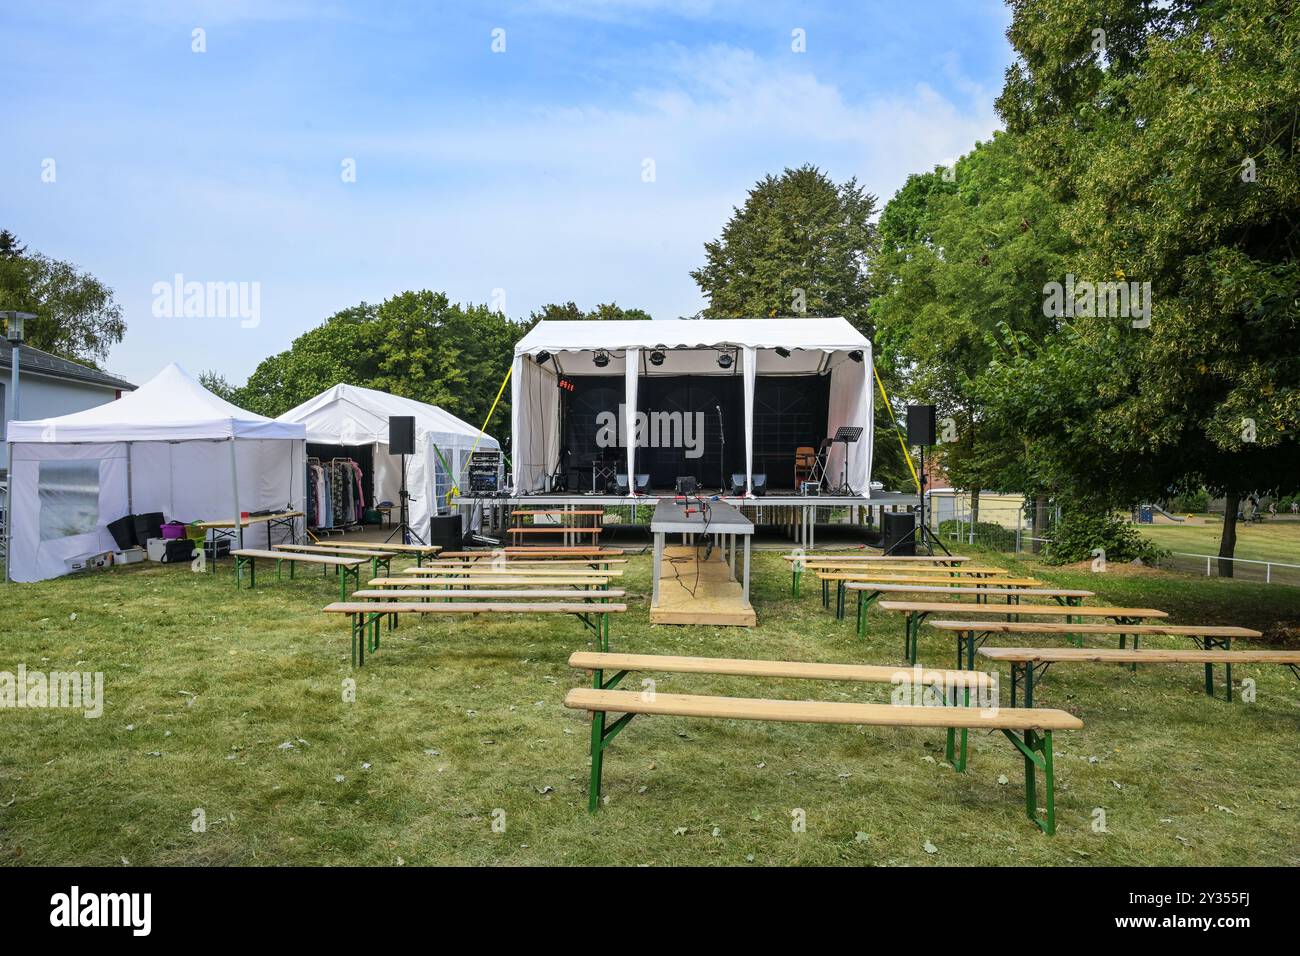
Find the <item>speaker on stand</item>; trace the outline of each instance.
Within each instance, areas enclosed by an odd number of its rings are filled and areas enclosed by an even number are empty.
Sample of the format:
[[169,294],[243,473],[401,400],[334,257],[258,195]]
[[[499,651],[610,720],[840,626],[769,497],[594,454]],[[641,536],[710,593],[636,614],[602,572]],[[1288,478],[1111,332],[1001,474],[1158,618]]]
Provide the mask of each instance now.
[[415,420],[413,416],[389,416],[389,453],[400,456],[401,466],[401,475],[399,497],[399,522],[385,542],[391,542],[395,536],[400,535],[400,543],[409,544],[414,541],[424,544],[425,540],[411,528],[409,521],[409,502],[411,497],[408,492],[406,480],[406,457],[415,453]]
[[920,472],[919,481],[920,489],[918,514],[919,520],[918,540],[925,546],[927,553],[934,554],[933,547],[936,542],[945,554],[949,554],[948,549],[936,539],[929,527],[927,518],[926,495],[928,480],[925,468],[925,448],[934,446],[936,435],[936,405],[908,405],[907,410],[907,430],[908,444],[918,446],[920,453]]

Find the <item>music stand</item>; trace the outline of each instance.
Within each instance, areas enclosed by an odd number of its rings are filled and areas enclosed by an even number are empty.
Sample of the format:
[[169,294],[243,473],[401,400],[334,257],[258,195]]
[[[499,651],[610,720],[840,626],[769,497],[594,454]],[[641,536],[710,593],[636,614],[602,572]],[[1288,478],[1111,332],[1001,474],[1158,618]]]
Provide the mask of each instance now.
[[857,494],[848,482],[848,446],[852,443],[859,441],[864,429],[860,426],[840,426],[831,442],[842,442],[845,446],[845,457],[842,483],[833,493],[839,495],[853,495]]

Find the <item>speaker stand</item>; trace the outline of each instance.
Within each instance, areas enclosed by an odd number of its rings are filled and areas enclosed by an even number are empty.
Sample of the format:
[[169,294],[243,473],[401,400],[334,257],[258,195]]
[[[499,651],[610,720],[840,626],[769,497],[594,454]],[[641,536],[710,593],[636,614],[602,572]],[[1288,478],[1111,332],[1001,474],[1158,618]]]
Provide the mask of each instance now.
[[394,537],[400,534],[402,544],[411,544],[417,542],[422,545],[428,543],[409,525],[409,504],[410,496],[407,488],[406,477],[406,461],[407,457],[404,453],[401,457],[401,479],[399,495],[399,522],[384,542],[391,543]]

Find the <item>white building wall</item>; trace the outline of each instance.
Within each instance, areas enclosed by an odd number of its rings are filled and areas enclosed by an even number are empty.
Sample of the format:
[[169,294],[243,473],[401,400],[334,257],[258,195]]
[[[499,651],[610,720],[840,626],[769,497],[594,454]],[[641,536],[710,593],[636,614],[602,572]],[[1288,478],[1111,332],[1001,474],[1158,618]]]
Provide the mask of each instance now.
[[118,397],[117,389],[105,386],[54,378],[30,372],[22,366],[20,360],[20,415],[15,415],[13,404],[12,370],[8,368],[0,369],[0,390],[3,394],[3,414],[0,432],[0,469],[8,469],[8,422],[12,420],[30,420],[64,415],[101,405]]

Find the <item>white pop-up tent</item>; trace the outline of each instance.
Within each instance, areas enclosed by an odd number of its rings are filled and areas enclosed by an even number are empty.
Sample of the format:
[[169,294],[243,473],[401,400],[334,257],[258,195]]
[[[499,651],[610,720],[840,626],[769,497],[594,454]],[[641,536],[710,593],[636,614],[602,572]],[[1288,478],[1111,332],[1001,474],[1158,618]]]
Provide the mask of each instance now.
[[[833,436],[841,425],[862,427],[862,439],[851,444],[837,443],[830,452],[827,474],[841,475],[848,455],[847,482],[859,496],[868,496],[871,467],[873,407],[871,342],[843,318],[776,319],[690,320],[540,321],[515,347],[512,376],[512,454],[514,483],[517,494],[542,490],[546,476],[556,469],[561,450],[560,391],[563,382],[576,376],[623,375],[625,393],[623,435],[637,435],[638,383],[643,376],[739,376],[743,379],[746,493],[752,493],[755,382],[758,376],[829,377],[829,400],[825,436]],[[636,474],[636,441],[626,440],[627,474]]]
[[308,443],[339,446],[373,446],[374,500],[398,502],[401,478],[401,458],[388,452],[390,416],[412,416],[415,420],[416,452],[407,458],[407,487],[410,494],[409,524],[426,540],[431,516],[448,512],[448,493],[454,486],[463,486],[470,452],[477,444],[478,451],[499,450],[498,442],[464,421],[434,405],[372,389],[339,383],[280,416],[278,421],[305,425]]
[[10,423],[8,438],[10,448],[9,575],[14,581],[38,581],[66,574],[74,561],[117,548],[106,525],[127,514],[161,512],[170,520],[237,520],[242,512],[303,507],[305,427],[250,413],[214,395],[173,362],[143,386],[115,401],[62,417]]

